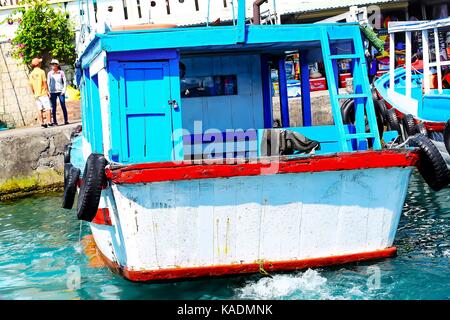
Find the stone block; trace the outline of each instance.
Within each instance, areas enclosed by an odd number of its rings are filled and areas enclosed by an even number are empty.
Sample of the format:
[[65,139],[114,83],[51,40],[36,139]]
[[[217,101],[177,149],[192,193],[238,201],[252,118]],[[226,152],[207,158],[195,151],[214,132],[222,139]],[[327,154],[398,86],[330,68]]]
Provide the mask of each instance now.
[[3,82],[8,81],[9,83],[10,79],[8,73],[4,72],[1,74],[1,81]]

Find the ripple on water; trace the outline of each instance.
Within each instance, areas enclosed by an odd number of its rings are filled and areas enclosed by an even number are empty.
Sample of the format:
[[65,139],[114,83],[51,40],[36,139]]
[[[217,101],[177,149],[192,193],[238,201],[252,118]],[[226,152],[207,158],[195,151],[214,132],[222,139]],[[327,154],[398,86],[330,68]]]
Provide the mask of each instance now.
[[[129,282],[113,274],[106,268],[91,268],[79,242],[79,223],[74,212],[60,209],[61,195],[50,195],[42,197],[32,197],[14,202],[0,203],[0,299],[450,299],[450,188],[437,193],[430,190],[417,175],[413,174],[394,246],[398,246],[398,257],[384,260],[337,267],[279,274],[264,278],[258,275],[157,284],[138,284]],[[82,235],[89,234],[88,226],[83,224]]]

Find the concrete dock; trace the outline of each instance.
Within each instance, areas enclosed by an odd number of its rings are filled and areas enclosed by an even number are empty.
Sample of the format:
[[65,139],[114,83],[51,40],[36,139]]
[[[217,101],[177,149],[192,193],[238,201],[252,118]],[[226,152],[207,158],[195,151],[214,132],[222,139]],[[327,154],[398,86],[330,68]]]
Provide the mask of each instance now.
[[61,190],[63,186],[64,150],[64,146],[69,143],[71,134],[80,124],[79,122],[67,125],[47,128],[35,127],[0,131],[0,201],[15,198],[33,193],[40,193],[52,190]]

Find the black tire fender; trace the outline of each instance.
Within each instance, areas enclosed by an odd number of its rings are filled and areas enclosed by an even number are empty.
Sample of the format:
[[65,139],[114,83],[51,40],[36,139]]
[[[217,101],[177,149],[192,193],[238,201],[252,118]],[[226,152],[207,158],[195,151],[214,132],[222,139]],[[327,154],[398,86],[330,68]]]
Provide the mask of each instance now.
[[107,162],[104,156],[100,154],[91,154],[87,159],[83,175],[83,180],[80,187],[77,206],[77,213],[78,219],[90,222],[93,220],[97,212],[100,200],[101,192],[103,187],[106,183],[106,178],[105,169]]
[[408,136],[412,136],[416,133],[416,129],[414,117],[410,114],[405,114],[402,120],[403,124],[403,126],[407,135]]
[[67,209],[72,209],[74,202],[78,184],[81,172],[81,170],[75,167],[71,163],[66,163],[64,167],[64,188],[63,201],[62,208]]
[[374,100],[379,100],[378,94],[376,88],[372,88],[371,91],[373,100],[376,101]]
[[444,137],[443,132],[433,131],[429,131],[428,133],[428,137],[432,140],[439,142],[444,142]]
[[401,129],[400,127],[398,118],[394,109],[388,109],[386,114],[387,118],[387,125],[390,130],[397,131],[400,136],[401,134]]
[[376,112],[378,109],[378,111],[382,118],[383,124],[383,125],[386,124],[387,120],[387,115],[386,117],[387,109],[385,102],[382,100],[376,99],[378,100],[374,100],[374,104]]
[[410,138],[411,145],[420,148],[420,159],[418,167],[420,173],[425,181],[434,191],[438,191],[448,185],[450,174],[445,161],[438,149],[429,138],[421,134],[417,134]]
[[[376,100],[378,101],[374,102],[375,110],[377,125],[379,133],[379,137],[382,138],[383,136],[385,120],[383,119],[385,118],[382,107],[379,107],[379,104],[382,103],[380,100]],[[385,108],[384,104],[383,102],[383,105]]]
[[446,124],[444,130],[443,134],[444,138],[444,143],[447,151],[450,155],[450,119],[449,119]]
[[428,136],[428,132],[426,128],[424,123],[420,122],[415,125],[415,132],[418,133],[425,135],[423,136]]
[[354,110],[353,106],[354,102],[352,99],[348,99],[346,100],[345,100],[341,107],[341,111],[342,119],[344,124],[353,124],[355,116],[354,115]]
[[70,153],[72,148],[72,144],[71,143],[64,145],[64,162],[65,164],[70,163],[71,159]]
[[[345,101],[343,105],[341,107],[341,112],[344,125],[345,124],[353,124],[355,123],[355,119],[354,100],[352,99],[348,99],[350,100]],[[384,129],[384,123],[383,118],[382,111],[376,107],[375,108],[375,112],[377,124],[377,128],[378,128],[380,139],[383,135]],[[364,131],[368,132],[371,131],[366,118],[366,125],[365,123],[366,130]]]

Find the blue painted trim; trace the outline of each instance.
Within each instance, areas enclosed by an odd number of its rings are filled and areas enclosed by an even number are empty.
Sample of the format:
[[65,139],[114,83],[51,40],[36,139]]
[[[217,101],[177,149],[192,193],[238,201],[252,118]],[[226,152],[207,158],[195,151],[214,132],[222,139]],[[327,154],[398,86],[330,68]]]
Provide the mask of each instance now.
[[279,87],[280,105],[281,113],[282,127],[290,127],[289,110],[288,96],[287,85],[286,71],[285,64],[285,57],[282,58],[278,58],[278,69]]
[[88,45],[88,46],[83,53],[79,59],[81,62],[82,69],[84,69],[88,67],[96,57],[100,54],[102,50],[102,46],[101,39],[97,37]]
[[246,27],[245,25],[246,15],[245,0],[239,0],[238,3],[238,22],[236,28],[236,43],[245,43],[246,39]]
[[[217,50],[230,49],[242,49],[242,45],[236,43],[236,26],[219,26],[217,27],[179,28],[144,30],[138,30],[130,32],[118,31],[96,36],[101,39],[102,48],[108,52],[126,51],[156,49],[178,48],[182,52],[197,52],[206,50],[213,50],[215,46],[222,46]],[[359,29],[358,24],[317,24],[293,25],[249,25],[245,26],[245,33],[239,33],[246,35],[245,43],[256,50],[264,48],[267,49],[267,44],[285,42],[286,47],[298,48],[300,44],[294,42],[317,41],[321,40],[321,30],[324,28],[330,28],[330,40],[348,39],[353,29]]]
[[183,142],[187,144],[194,144],[211,143],[215,142],[216,137],[219,133],[221,136],[221,142],[235,142],[248,141],[252,141],[257,139],[257,130],[248,130],[244,132],[231,132],[211,133],[195,134],[183,135]]
[[261,74],[262,82],[263,104],[264,126],[266,128],[272,128],[273,122],[272,102],[271,85],[271,78],[269,62],[269,57],[265,55],[261,55]]
[[109,151],[109,158],[114,162],[120,162],[120,157],[121,139],[122,133],[120,123],[120,107],[119,109],[120,102],[119,95],[120,89],[119,85],[120,79],[120,72],[119,63],[115,61],[110,61],[108,65],[109,80],[110,102],[110,106],[109,110],[110,114],[110,120],[111,126],[110,130],[111,148]]
[[[178,104],[177,110],[172,107],[171,117],[172,125],[172,133],[181,132],[182,128],[182,104],[180,88],[179,65],[179,58],[178,53],[175,59],[169,59],[170,94],[171,100],[175,100]],[[180,161],[184,159],[183,138],[182,134],[173,134],[173,161]]]
[[[129,162],[129,142],[127,138],[128,134],[126,116],[127,115],[126,108],[127,103],[126,102],[127,97],[125,92],[126,90],[124,69],[123,67],[124,63],[118,63],[118,73],[119,77],[118,82],[119,86],[118,95],[118,105],[113,107],[119,112],[120,116],[117,127],[120,128],[121,133],[119,145],[120,154],[119,158],[120,162]],[[110,129],[114,130],[113,128]]]
[[307,61],[306,54],[301,52],[300,53],[300,57],[301,79],[301,90],[302,106],[302,110],[303,126],[312,126],[312,116],[311,105],[310,86],[310,82],[309,65]]
[[92,151],[96,153],[103,154],[104,150],[103,149],[103,137],[102,120],[100,102],[100,98],[98,82],[98,74],[92,76],[90,81],[91,87],[91,98],[92,120],[92,127],[91,125],[92,131]]
[[328,90],[330,94],[330,99],[335,126],[338,132],[339,138],[339,143],[341,147],[343,152],[349,151],[349,148],[345,134],[343,123],[342,116],[338,99],[337,100],[338,88],[332,85],[334,82],[334,71],[330,62],[330,57],[331,53],[330,48],[330,35],[327,29],[321,29],[321,40],[322,52],[326,75],[328,86]]
[[155,60],[162,60],[179,59],[179,54],[177,50],[171,49],[160,49],[156,50],[151,50],[131,51],[111,52],[106,55],[110,61],[114,60],[119,61],[132,61]]
[[331,61],[334,72],[335,84],[333,84],[337,87],[335,88],[339,88],[339,71],[338,64],[337,60],[332,59],[334,60]]
[[89,70],[87,67],[84,71],[85,87],[85,98],[83,106],[83,111],[85,119],[85,127],[83,127],[83,129],[84,135],[86,139],[91,145],[92,148],[92,146],[94,138],[92,125],[93,121],[92,118],[92,114],[91,85],[91,80]]
[[370,90],[371,86],[369,82],[367,68],[367,62],[366,62],[364,45],[362,39],[362,32],[358,29],[353,30],[354,36],[353,35],[354,43],[355,53],[359,55],[360,59],[354,59],[355,63],[359,67],[354,69],[358,72],[356,72],[356,78],[353,74],[354,82],[354,87],[358,89],[354,93],[363,93],[367,95],[367,98],[365,98],[365,109],[367,116],[370,129],[373,139],[373,150],[380,150],[382,149],[380,137],[376,118],[375,109],[373,101],[371,92]]

